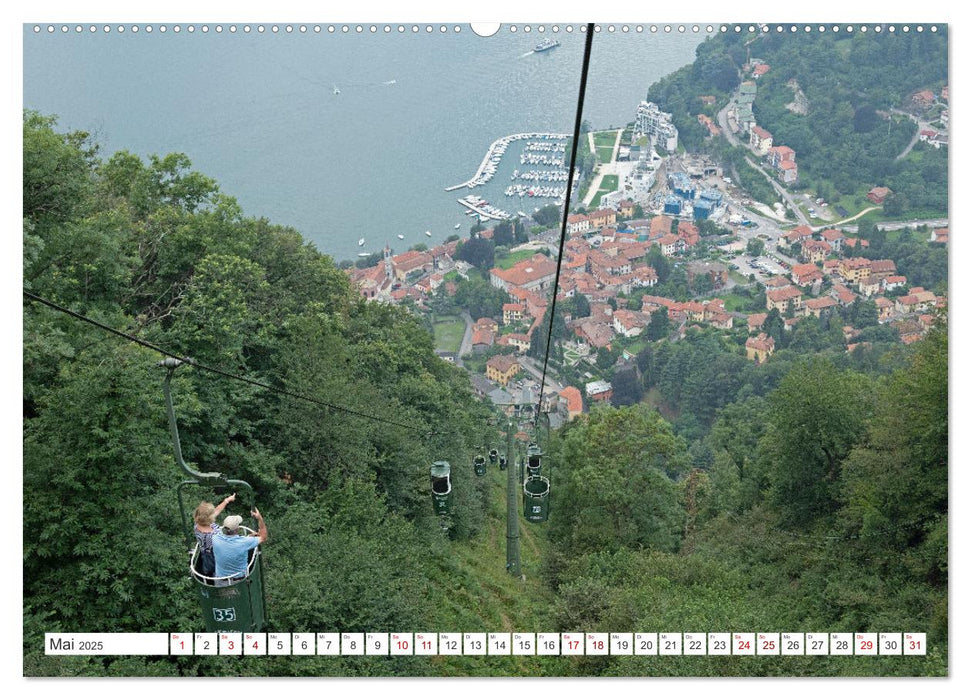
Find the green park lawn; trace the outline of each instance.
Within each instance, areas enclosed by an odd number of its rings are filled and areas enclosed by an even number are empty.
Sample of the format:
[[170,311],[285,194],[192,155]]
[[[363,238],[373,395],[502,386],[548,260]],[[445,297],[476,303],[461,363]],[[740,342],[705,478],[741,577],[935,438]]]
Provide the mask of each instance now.
[[739,311],[749,313],[755,313],[753,303],[753,299],[740,295],[732,293],[724,293],[716,295],[725,301],[725,307],[727,311],[732,312]]
[[527,249],[508,253],[496,259],[496,266],[502,269],[508,269],[522,260],[530,258],[537,251],[529,250]]
[[434,325],[435,345],[436,349],[448,352],[453,352],[457,353],[460,349],[465,330],[465,323],[460,318],[453,316],[442,316],[437,318]]
[[616,133],[615,129],[610,131],[596,132],[594,135],[594,143],[596,148],[608,148],[612,149],[616,139]]
[[603,163],[608,163],[612,160],[614,144],[616,140],[616,131],[608,131],[606,132],[598,132],[594,134],[594,143],[598,160]]
[[606,175],[602,180],[598,191],[591,201],[591,208],[598,208],[602,196],[611,192],[616,191],[619,185],[619,177],[616,175]]

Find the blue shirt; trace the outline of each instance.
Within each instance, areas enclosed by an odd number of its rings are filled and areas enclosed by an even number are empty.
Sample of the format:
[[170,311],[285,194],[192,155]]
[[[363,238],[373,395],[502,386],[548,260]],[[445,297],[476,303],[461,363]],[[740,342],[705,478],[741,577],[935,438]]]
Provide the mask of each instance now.
[[222,532],[213,534],[212,540],[215,559],[215,578],[245,576],[248,563],[247,555],[249,551],[256,548],[259,544],[259,538],[246,535],[228,536]]

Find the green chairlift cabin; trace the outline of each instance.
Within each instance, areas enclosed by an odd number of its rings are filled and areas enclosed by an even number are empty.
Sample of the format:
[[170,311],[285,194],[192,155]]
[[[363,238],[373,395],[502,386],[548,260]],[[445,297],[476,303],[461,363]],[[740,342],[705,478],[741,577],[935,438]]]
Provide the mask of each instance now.
[[526,467],[526,477],[523,483],[524,496],[523,501],[524,518],[530,523],[539,523],[547,521],[549,512],[550,482],[548,478],[541,475],[543,452],[537,443],[531,443],[527,446]]
[[547,521],[549,513],[550,481],[545,477],[538,475],[534,476],[528,476],[523,485],[524,493],[523,507],[525,520],[532,523],[539,523]]
[[529,476],[538,476],[540,473],[543,453],[540,447],[535,443],[531,443],[527,446],[526,455],[527,456],[526,471]]
[[[167,370],[163,386],[176,462],[190,478],[180,483],[177,490],[180,513],[189,553],[189,573],[195,584],[207,632],[259,632],[265,628],[265,606],[261,552],[259,546],[251,552],[245,577],[238,581],[205,576],[197,571],[199,548],[185,507],[183,492],[186,487],[199,486],[216,493],[240,491],[253,495],[253,489],[247,482],[229,478],[217,472],[200,473],[190,468],[183,459],[177,423],[171,395],[171,377],[183,361],[170,357],[157,363]],[[248,536],[252,529],[241,527]]]
[[486,473],[486,459],[481,455],[475,455],[473,462],[474,471],[477,476],[484,476]]
[[452,489],[450,479],[450,464],[446,461],[437,461],[432,464],[431,469],[431,479],[432,499],[435,512],[438,515],[450,515],[452,507]]

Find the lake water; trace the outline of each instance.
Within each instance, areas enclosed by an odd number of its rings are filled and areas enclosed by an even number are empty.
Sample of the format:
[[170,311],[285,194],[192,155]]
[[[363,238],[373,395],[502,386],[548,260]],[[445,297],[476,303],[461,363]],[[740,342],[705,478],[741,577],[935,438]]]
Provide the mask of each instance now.
[[[572,132],[585,35],[559,31],[561,46],[539,54],[531,51],[544,35],[503,30],[489,39],[476,36],[463,24],[461,32],[367,34],[315,34],[172,33],[60,33],[24,31],[24,107],[59,116],[60,129],[94,132],[106,155],[122,148],[141,155],[185,152],[195,169],[215,178],[224,192],[237,198],[246,214],[293,226],[321,250],[341,260],[391,244],[399,252],[418,242],[433,244],[455,232],[466,234],[471,223],[455,200],[469,190],[447,193],[443,188],[471,179],[491,142],[504,135],[526,131]],[[625,125],[654,81],[691,61],[704,33],[641,34],[600,32],[594,37],[584,117],[596,128]],[[519,152],[510,149],[495,180],[471,191],[509,211],[530,210],[543,202],[502,197]]]

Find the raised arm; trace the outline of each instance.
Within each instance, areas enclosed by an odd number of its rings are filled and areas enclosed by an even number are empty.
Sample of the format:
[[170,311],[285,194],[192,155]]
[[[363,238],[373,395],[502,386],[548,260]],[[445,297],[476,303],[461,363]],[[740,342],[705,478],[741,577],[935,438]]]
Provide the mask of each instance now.
[[218,517],[220,513],[224,510],[227,505],[235,500],[236,495],[235,493],[226,498],[219,504],[215,508],[213,518]]
[[254,507],[250,514],[258,521],[258,532],[256,536],[258,537],[261,544],[267,541],[268,535],[267,527],[263,518],[258,509]]

